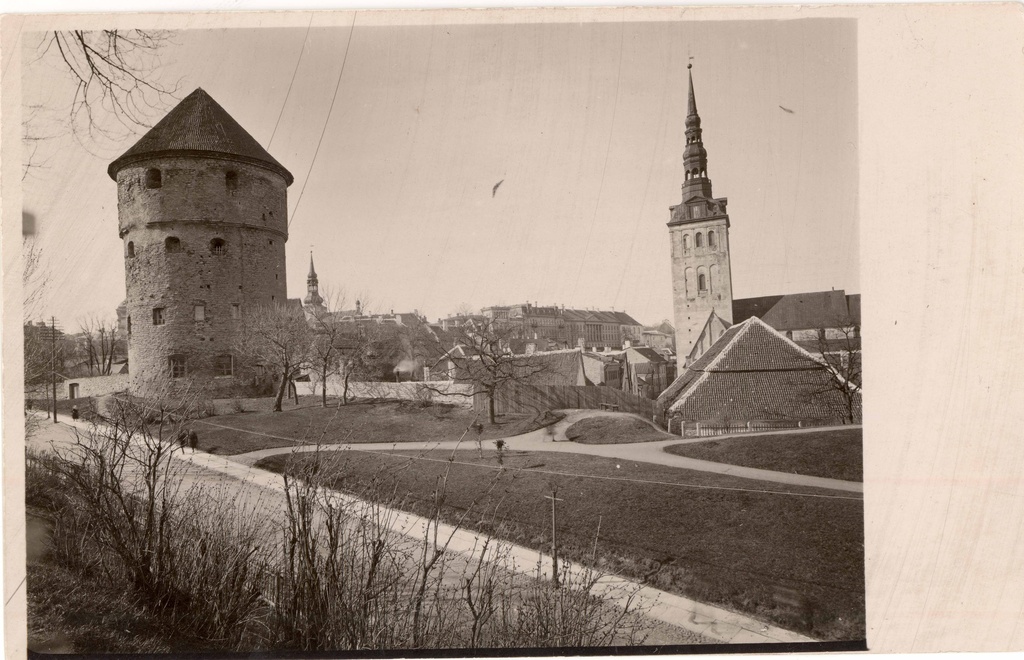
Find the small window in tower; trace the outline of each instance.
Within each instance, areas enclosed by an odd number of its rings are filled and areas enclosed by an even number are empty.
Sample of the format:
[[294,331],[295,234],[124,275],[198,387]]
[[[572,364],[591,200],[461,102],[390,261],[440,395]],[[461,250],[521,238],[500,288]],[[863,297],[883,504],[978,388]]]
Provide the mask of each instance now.
[[271,238],[269,241],[269,245],[272,246],[274,245],[274,242]]
[[206,321],[205,312],[205,305],[194,305],[194,317],[195,321]]
[[695,247],[699,248],[703,247],[703,234],[699,232],[695,235]]
[[233,358],[231,354],[214,357],[214,376],[233,376]]
[[126,325],[127,335],[130,336],[132,331],[131,318],[129,314],[126,319]]
[[712,248],[716,247],[716,241],[715,232],[711,229],[708,233],[708,246]]
[[690,249],[690,245],[689,236],[684,234],[682,238],[682,247],[684,251],[686,251]]
[[227,253],[226,241],[221,238],[213,238],[210,243],[210,249],[212,254],[217,255],[223,255]]
[[164,314],[165,310],[164,308],[153,308],[153,325],[163,325],[165,322]]
[[146,171],[146,177],[145,184],[147,189],[154,189],[162,187],[162,180],[161,171],[155,168],[151,168]]
[[706,292],[707,290],[706,276],[703,274],[698,274],[698,290],[701,292]]
[[240,318],[240,303],[233,303],[231,307],[231,318],[236,319]]
[[225,181],[227,190],[233,191],[237,189],[238,181],[238,176],[237,172],[233,171],[227,171],[225,175]]
[[169,374],[171,378],[177,378],[184,377],[186,373],[186,359],[184,355],[176,354],[168,357]]
[[172,236],[170,236],[165,239],[165,252],[172,252],[176,253],[181,251],[181,243],[179,238]]
[[127,244],[127,256],[130,258],[135,258],[135,253],[134,244],[131,240]]

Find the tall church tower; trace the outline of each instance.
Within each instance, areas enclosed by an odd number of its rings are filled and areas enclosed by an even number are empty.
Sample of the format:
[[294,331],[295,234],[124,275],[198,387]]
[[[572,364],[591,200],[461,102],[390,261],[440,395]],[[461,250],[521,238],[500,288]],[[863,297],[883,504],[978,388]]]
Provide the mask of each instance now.
[[689,71],[688,109],[685,126],[686,144],[683,157],[685,170],[681,203],[671,207],[669,226],[673,280],[673,297],[678,373],[682,372],[686,359],[712,312],[725,321],[732,323],[732,293],[728,230],[730,225],[726,209],[727,199],[713,197],[711,180],[707,177],[707,154],[702,141],[701,120],[697,111],[691,71]]
[[130,389],[181,384],[200,378],[208,388],[230,387],[235,377],[244,377],[233,355],[236,333],[246,311],[260,305],[286,304],[285,245],[288,235],[286,194],[294,177],[203,90],[195,89],[127,151],[109,165],[107,174],[117,182],[119,233],[124,245],[129,343]]

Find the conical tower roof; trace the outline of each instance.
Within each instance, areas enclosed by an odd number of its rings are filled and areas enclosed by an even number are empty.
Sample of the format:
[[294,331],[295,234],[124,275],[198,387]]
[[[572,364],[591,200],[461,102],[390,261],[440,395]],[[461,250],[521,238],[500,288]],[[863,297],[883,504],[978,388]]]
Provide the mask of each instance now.
[[202,88],[198,88],[184,99],[127,151],[109,165],[107,174],[115,180],[118,172],[125,167],[136,162],[158,156],[179,156],[218,157],[245,162],[269,169],[283,176],[289,186],[293,180],[292,174],[267,152],[263,147]]

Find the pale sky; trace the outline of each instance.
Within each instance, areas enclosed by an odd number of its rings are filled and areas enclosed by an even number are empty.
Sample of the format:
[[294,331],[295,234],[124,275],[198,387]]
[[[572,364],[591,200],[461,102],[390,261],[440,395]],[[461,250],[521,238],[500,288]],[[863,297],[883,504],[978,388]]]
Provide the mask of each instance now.
[[[380,310],[421,311],[433,320],[467,303],[474,307],[530,301],[626,311],[647,325],[672,316],[667,207],[680,201],[686,105],[686,64],[690,55],[714,193],[729,198],[733,290],[736,297],[837,289],[858,293],[856,24],[852,20],[818,20],[374,27],[332,28],[198,30],[177,32],[163,54],[162,81],[180,81],[179,98],[202,86],[296,177],[289,190],[290,236],[287,244],[288,296],[303,297],[310,248],[314,251],[320,283],[367,296]],[[38,216],[39,242],[52,274],[45,310],[69,327],[89,312],[110,316],[124,296],[123,246],[117,235],[116,185],[106,175],[106,165],[139,136],[86,150],[70,138],[53,139],[39,149],[46,166],[32,171],[25,182],[25,208]],[[32,63],[35,39],[25,38],[24,102],[59,105],[68,84],[49,57]]]

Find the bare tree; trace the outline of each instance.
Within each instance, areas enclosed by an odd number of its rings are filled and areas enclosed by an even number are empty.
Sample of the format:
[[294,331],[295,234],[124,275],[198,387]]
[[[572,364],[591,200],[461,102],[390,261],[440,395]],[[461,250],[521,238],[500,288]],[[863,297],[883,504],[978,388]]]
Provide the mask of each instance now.
[[235,341],[236,352],[249,368],[261,367],[275,374],[280,381],[273,409],[276,413],[282,411],[282,402],[290,384],[308,364],[314,341],[314,334],[304,315],[301,306],[274,304],[250,308],[246,313]]
[[829,328],[819,330],[813,342],[802,342],[811,356],[807,359],[820,368],[821,377],[809,381],[806,387],[808,398],[818,407],[842,418],[845,423],[854,424],[859,418],[862,381],[862,370],[860,328],[848,317],[832,319]]
[[[37,47],[38,58],[51,60],[66,72],[73,88],[66,119],[69,130],[81,143],[85,137],[94,140],[97,136],[116,138],[149,126],[154,112],[163,110],[174,98],[178,85],[168,86],[159,79],[160,51],[170,40],[170,33],[165,31],[129,30],[107,30],[95,31],[69,30],[46,32]],[[45,113],[30,113],[25,133],[28,140],[46,138],[38,125]]]
[[327,384],[330,377],[341,373],[345,366],[345,352],[351,350],[353,341],[356,337],[358,327],[355,322],[344,318],[345,295],[343,290],[335,291],[326,287],[322,294],[322,304],[307,309],[308,321],[314,334],[310,346],[309,365],[312,372],[321,387],[321,399],[322,407],[327,407]]
[[434,370],[445,374],[450,380],[466,382],[472,384],[472,391],[464,396],[486,395],[488,403],[488,420],[490,424],[496,423],[495,404],[497,395],[511,384],[527,382],[551,370],[551,363],[544,354],[517,354],[512,349],[512,340],[518,338],[519,328],[511,324],[502,324],[489,321],[481,321],[464,325],[454,329],[456,346],[438,363]]
[[107,375],[111,373],[112,366],[115,355],[118,351],[117,326],[116,320],[104,320],[94,313],[79,320],[80,338],[80,344],[90,374]]

